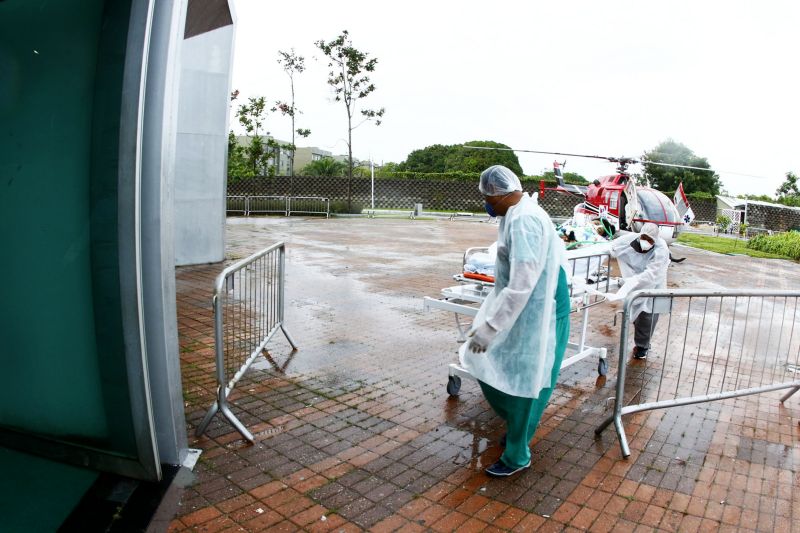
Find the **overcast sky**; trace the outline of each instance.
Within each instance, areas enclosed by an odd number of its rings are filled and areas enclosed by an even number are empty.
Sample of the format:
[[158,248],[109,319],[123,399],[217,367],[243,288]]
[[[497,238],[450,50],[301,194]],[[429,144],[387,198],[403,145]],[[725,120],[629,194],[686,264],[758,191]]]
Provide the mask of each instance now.
[[[683,143],[717,169],[729,193],[773,194],[787,171],[800,171],[800,1],[596,1],[544,2],[479,1],[328,2],[300,0],[278,3],[259,0],[234,0],[237,21],[233,84],[243,97],[264,95],[269,101],[289,98],[289,80],[277,62],[278,50],[294,49],[306,58],[307,70],[296,78],[297,106],[303,111],[297,126],[310,128],[313,135],[297,144],[317,146],[337,154],[346,153],[347,126],[344,106],[332,100],[324,59],[313,44],[318,39],[332,40],[344,29],[349,30],[355,47],[379,59],[372,78],[378,89],[363,102],[366,107],[387,108],[383,125],[364,124],[353,133],[354,158],[400,162],[413,150],[433,144],[452,144],[475,140],[493,140],[521,149],[637,157],[669,137]],[[613,164],[569,157],[565,169],[592,178],[613,173]],[[525,173],[536,174],[552,166],[553,156],[518,154]],[[290,139],[289,119],[273,114],[266,128],[277,138]]]

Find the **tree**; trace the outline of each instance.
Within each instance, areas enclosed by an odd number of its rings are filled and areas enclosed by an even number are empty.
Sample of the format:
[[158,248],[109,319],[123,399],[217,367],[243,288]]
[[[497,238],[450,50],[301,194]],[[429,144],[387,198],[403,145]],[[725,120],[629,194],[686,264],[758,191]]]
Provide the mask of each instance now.
[[[512,151],[508,150],[509,146],[493,141],[472,141],[458,145],[432,145],[419,150],[412,151],[404,162],[399,165],[400,169],[404,171],[437,173],[458,171],[463,172],[481,172],[490,166],[498,164],[506,166],[520,177],[523,173],[516,154]],[[506,150],[478,150],[465,148],[464,145],[492,148],[502,148]]]
[[248,103],[240,105],[237,110],[237,118],[239,122],[245,129],[247,139],[243,147],[243,154],[247,162],[249,177],[263,175],[273,175],[275,170],[274,164],[276,152],[284,147],[272,139],[262,137],[262,128],[265,123],[267,113],[265,96],[248,98]]
[[295,134],[299,135],[304,138],[310,136],[311,130],[307,129],[295,128],[295,121],[296,115],[302,112],[295,106],[295,99],[294,76],[305,71],[304,57],[296,54],[293,48],[290,52],[279,51],[279,57],[278,62],[283,68],[290,80],[291,94],[291,100],[289,103],[280,101],[276,102],[276,107],[272,110],[279,110],[284,116],[288,115],[291,119],[292,129],[292,136],[290,152],[290,166],[289,164],[290,177],[294,177],[294,162],[296,147],[295,138]]
[[227,174],[229,179],[233,182],[246,178],[253,177],[252,168],[248,165],[246,157],[244,153],[245,147],[239,143],[236,136],[231,129],[228,138],[228,157]]
[[762,201],[771,203],[775,203],[775,199],[768,195],[764,194],[759,195],[751,194],[743,194],[745,195],[739,194],[741,195],[737,195],[737,198],[749,200]]
[[[518,176],[523,176],[523,171],[516,155],[507,145],[492,141],[471,141],[457,146],[456,150],[447,155],[447,165],[449,169],[465,172],[480,172],[493,165],[504,165]],[[500,150],[486,150],[465,148],[464,146],[471,146],[487,148],[500,148]]]
[[[682,181],[686,192],[705,192],[715,195],[719,194],[720,184],[719,176],[712,170],[706,158],[698,157],[686,146],[669,138],[657,146],[651,151],[645,153],[642,159],[644,170],[643,174],[639,181],[656,189],[664,191],[675,191]],[[710,170],[700,170],[649,164],[648,161],[654,162],[697,167]]]
[[[333,89],[335,102],[343,102],[346,110],[348,126],[347,144],[348,148],[348,209],[352,208],[352,182],[353,168],[352,145],[352,131],[367,121],[375,120],[376,125],[380,125],[385,109],[374,110],[365,108],[360,109],[359,101],[367,97],[377,89],[370,79],[368,73],[374,72],[377,62],[377,58],[369,58],[368,53],[360,51],[353,46],[348,30],[344,30],[340,36],[326,43],[323,39],[314,43],[328,59],[329,74],[327,82]],[[357,111],[364,117],[358,124],[353,125],[353,118]]]
[[328,177],[343,176],[347,169],[347,165],[330,157],[325,157],[307,164],[302,170],[302,175],[315,176],[321,176]]
[[[238,143],[234,132],[230,129],[228,137],[228,154],[227,173],[228,179],[235,182],[246,177],[251,177],[244,153],[244,147]],[[238,97],[240,93],[239,90],[234,90],[230,96],[231,105]]]
[[399,170],[403,171],[416,172],[443,173],[447,171],[446,164],[447,155],[454,149],[455,145],[446,145],[436,144],[424,148],[412,151],[408,156],[405,161],[399,164]]
[[[400,164],[392,162],[385,162],[379,167],[382,172],[396,172],[400,171]],[[376,169],[378,168],[376,165]]]
[[798,187],[798,177],[792,172],[786,172],[786,178],[782,185],[777,189],[776,194],[779,201],[787,197],[800,197],[800,190]]

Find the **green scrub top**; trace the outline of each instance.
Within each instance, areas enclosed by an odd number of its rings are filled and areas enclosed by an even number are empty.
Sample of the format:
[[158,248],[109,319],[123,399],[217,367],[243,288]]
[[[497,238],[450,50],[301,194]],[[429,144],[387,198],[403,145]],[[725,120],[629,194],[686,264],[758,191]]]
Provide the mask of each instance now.
[[571,310],[571,303],[570,301],[568,284],[566,274],[562,267],[559,271],[558,283],[555,297],[556,301],[556,319],[567,317]]

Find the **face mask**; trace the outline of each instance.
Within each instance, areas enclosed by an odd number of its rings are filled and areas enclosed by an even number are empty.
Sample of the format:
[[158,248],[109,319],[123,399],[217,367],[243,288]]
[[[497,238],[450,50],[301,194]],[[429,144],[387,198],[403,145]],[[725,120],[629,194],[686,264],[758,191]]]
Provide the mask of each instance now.
[[648,241],[640,239],[639,242],[640,247],[642,251],[643,252],[647,252],[654,246]]
[[496,217],[497,215],[492,206],[492,205],[487,202],[485,202],[485,209],[487,213],[490,217]]

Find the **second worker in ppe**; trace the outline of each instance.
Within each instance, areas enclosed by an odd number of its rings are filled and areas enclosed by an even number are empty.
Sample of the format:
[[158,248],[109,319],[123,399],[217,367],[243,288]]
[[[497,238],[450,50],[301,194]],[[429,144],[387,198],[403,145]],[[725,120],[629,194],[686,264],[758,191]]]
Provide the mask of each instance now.
[[[658,225],[646,222],[639,233],[631,233],[615,239],[611,244],[611,255],[616,257],[625,283],[615,295],[610,295],[610,300],[621,300],[635,290],[662,289],[666,287],[667,268],[670,262],[669,248],[664,240],[660,237]],[[630,314],[634,325],[634,346],[633,357],[637,359],[647,358],[652,333],[657,323],[658,314],[653,313],[653,298],[639,298],[634,301]]]
[[481,173],[479,189],[485,199],[488,214],[500,217],[495,268],[495,286],[480,308],[469,333],[470,339],[460,350],[461,364],[477,379],[488,402],[494,410],[507,424],[506,445],[500,460],[485,471],[491,476],[508,476],[530,466],[531,460],[529,445],[555,385],[569,336],[570,299],[564,264],[564,246],[557,234],[549,217],[533,198],[523,192],[519,179],[507,168],[496,164]]

